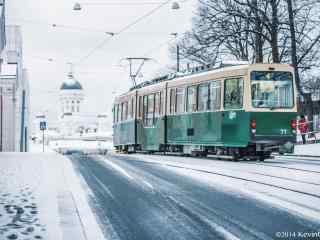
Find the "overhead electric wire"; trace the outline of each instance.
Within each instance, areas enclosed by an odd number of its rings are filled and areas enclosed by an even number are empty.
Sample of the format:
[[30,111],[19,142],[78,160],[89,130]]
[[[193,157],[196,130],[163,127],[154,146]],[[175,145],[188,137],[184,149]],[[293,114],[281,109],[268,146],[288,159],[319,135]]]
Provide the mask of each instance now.
[[[167,4],[172,0],[168,0],[164,2],[160,4],[160,5],[148,12],[131,23],[125,26],[117,32],[116,36],[117,36],[126,31],[144,19],[150,16]],[[112,36],[111,38],[105,39],[101,42],[94,48],[90,51],[83,57],[78,60],[79,61],[74,62],[75,66],[80,64],[84,61],[86,60],[94,54],[97,50],[101,48],[115,36]]]

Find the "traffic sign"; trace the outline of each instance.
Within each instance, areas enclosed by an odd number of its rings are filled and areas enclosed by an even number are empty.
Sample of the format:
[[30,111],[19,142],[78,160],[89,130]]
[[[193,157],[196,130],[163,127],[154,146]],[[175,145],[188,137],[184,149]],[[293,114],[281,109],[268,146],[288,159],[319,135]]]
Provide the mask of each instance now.
[[47,122],[43,121],[41,122],[40,123],[40,130],[44,131],[45,130],[47,129]]

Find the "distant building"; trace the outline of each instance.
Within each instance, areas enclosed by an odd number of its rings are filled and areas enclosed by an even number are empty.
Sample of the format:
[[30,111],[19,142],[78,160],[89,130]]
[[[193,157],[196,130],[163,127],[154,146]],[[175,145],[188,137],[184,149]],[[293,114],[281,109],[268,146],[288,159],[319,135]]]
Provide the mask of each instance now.
[[67,79],[62,84],[60,88],[60,92],[59,96],[60,102],[59,132],[62,137],[71,137],[69,136],[78,137],[83,136],[90,133],[95,133],[105,131],[106,124],[106,120],[107,116],[102,114],[99,115],[95,114],[89,114],[83,111],[83,105],[85,98],[84,90],[80,82],[76,80],[71,72],[70,72]]
[[29,87],[27,70],[23,69],[22,56],[22,38],[20,26],[6,26],[6,47],[4,51],[4,62],[2,71],[0,77],[0,151],[19,151],[21,152],[28,151],[29,133]]

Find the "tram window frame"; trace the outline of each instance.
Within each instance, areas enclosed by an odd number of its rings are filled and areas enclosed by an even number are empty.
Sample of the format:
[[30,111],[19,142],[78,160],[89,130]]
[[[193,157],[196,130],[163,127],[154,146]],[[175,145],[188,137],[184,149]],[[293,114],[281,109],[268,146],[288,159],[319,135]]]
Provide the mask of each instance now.
[[[203,112],[211,110],[210,109],[210,104],[209,106],[210,96],[209,83],[203,83],[198,85],[197,102],[197,109],[199,112]],[[203,87],[205,87],[206,91],[206,101],[201,101],[203,97],[205,97],[204,96],[200,94],[200,89]],[[199,108],[203,105],[203,107]],[[201,106],[200,103],[200,101],[201,102]],[[202,104],[203,103],[205,104]]]
[[[180,113],[184,113],[185,111],[185,95],[186,95],[185,93],[186,91],[184,87],[178,87],[180,88],[176,88],[176,92],[175,97],[176,97],[175,108],[175,113],[179,114]],[[179,98],[180,97],[182,98]]]
[[175,114],[176,110],[176,88],[171,88],[170,91],[170,100],[169,111],[171,115]]
[[[221,88],[222,85],[220,80],[214,80],[216,81],[211,81],[209,85],[209,109],[213,111],[216,111],[221,109]],[[214,91],[216,92],[216,96],[214,100],[213,97],[213,89],[217,89],[219,91]],[[217,86],[212,86],[215,85]],[[219,101],[216,101],[217,100]]]
[[[244,80],[241,76],[240,78],[235,78],[225,79],[224,82],[224,109],[230,110],[231,109],[241,109],[243,108],[244,100]],[[226,84],[232,81],[238,81],[238,86],[236,87],[239,87],[239,81],[241,84],[241,88],[239,92],[237,92],[241,94],[240,95],[235,97],[239,98],[239,102],[237,103],[230,102],[228,103],[229,100],[226,95],[228,90],[228,85]],[[230,95],[232,94],[231,92]],[[230,98],[232,97],[231,95]]]
[[112,109],[113,117],[113,125],[115,122],[115,104]]
[[[198,90],[198,86],[196,85],[191,85],[193,86],[188,86],[187,89],[186,106],[186,112],[190,113],[198,111],[197,110],[197,100]],[[192,97],[194,102],[192,104],[191,102],[191,107],[188,105],[190,105],[189,98],[190,98],[189,91],[192,87],[194,90],[194,94],[193,92]]]

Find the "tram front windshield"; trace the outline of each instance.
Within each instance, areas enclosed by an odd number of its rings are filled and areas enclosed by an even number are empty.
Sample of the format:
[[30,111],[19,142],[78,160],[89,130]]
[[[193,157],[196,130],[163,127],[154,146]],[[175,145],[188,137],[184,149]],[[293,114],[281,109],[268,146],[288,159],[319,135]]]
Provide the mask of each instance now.
[[291,72],[282,72],[256,71],[252,71],[251,76],[252,103],[254,108],[268,108],[272,109],[279,108],[292,108],[294,104],[293,78],[292,73]]

